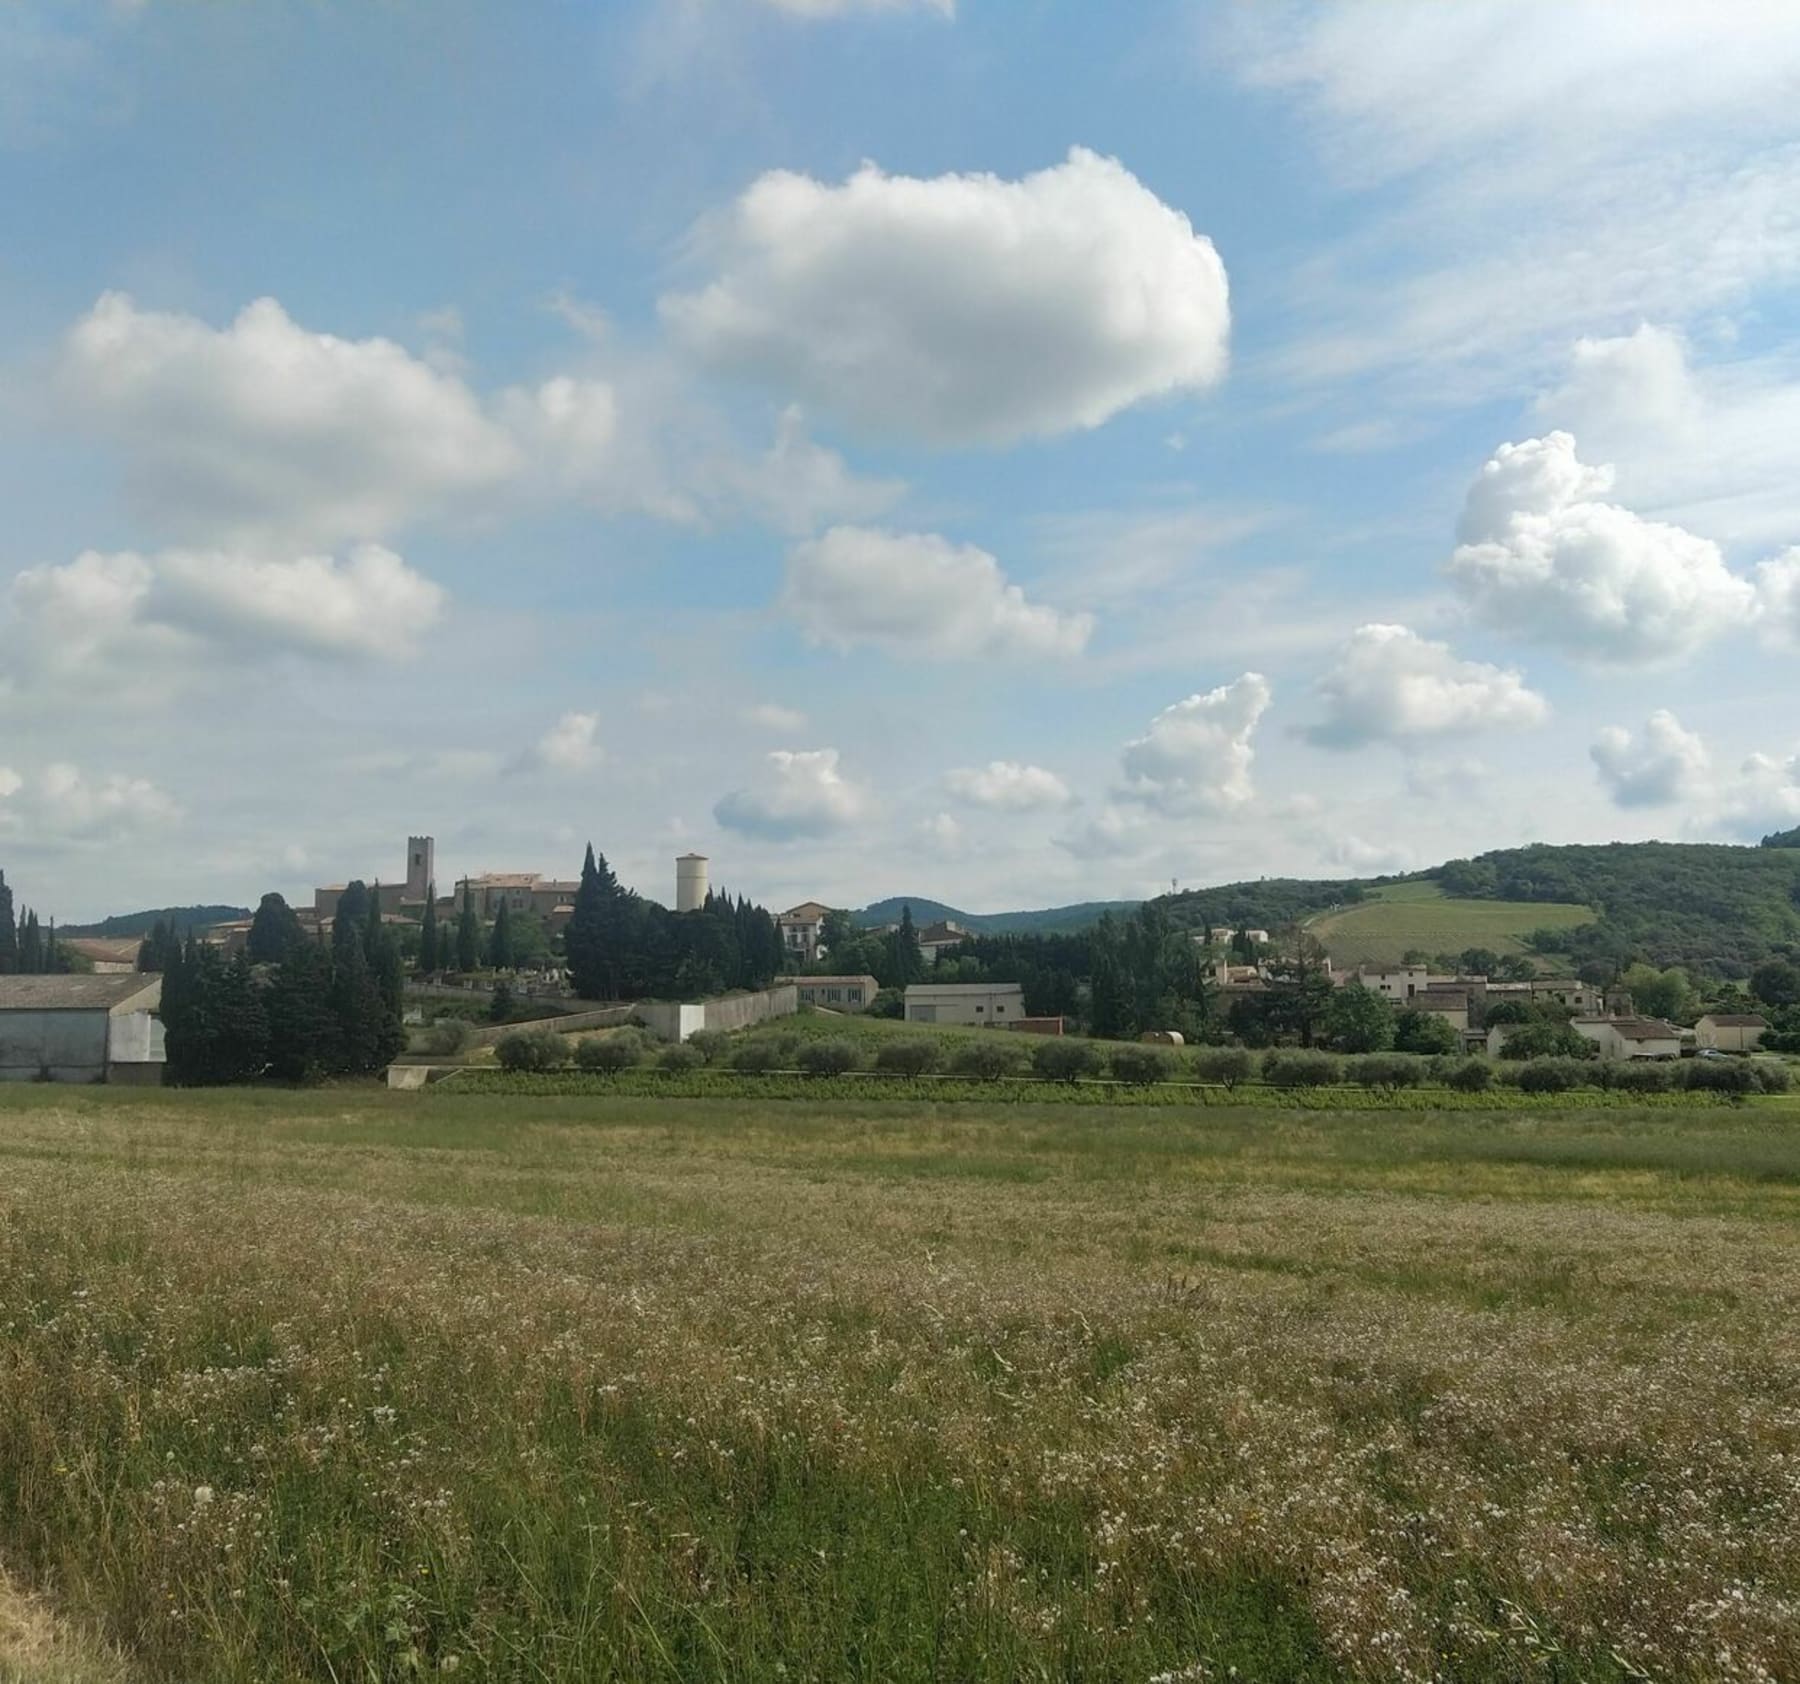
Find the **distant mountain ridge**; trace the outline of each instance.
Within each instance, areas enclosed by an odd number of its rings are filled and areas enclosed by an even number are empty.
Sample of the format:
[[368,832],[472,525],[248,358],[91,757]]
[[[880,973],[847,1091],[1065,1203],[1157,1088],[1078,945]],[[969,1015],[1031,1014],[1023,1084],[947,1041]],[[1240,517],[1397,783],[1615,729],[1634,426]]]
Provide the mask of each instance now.
[[850,914],[855,923],[864,928],[898,923],[904,908],[910,906],[915,926],[947,921],[982,934],[1072,934],[1092,927],[1106,911],[1122,914],[1134,911],[1141,901],[1095,901],[1048,909],[985,914],[968,913],[926,897],[892,896]]
[[195,905],[152,909],[116,915],[90,924],[62,926],[58,933],[63,936],[122,939],[147,935],[157,922],[169,924],[184,934],[190,930],[199,931],[220,923],[246,919],[252,915],[251,909],[226,905]]

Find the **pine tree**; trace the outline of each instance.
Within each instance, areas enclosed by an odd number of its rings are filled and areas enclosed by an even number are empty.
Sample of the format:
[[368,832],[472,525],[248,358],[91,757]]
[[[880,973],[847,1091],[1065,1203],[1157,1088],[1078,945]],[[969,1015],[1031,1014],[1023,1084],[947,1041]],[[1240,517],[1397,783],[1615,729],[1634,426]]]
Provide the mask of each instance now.
[[489,936],[488,951],[488,962],[490,967],[496,970],[512,970],[515,963],[511,916],[507,900],[502,896]]
[[17,934],[14,919],[14,903],[13,890],[6,884],[4,871],[0,869],[0,975],[12,974],[18,970]]
[[427,885],[426,902],[421,921],[419,957],[419,969],[422,974],[433,974],[440,968],[435,882]]
[[472,886],[466,878],[456,938],[456,958],[458,969],[466,973],[476,970],[479,964],[479,924],[474,903]]

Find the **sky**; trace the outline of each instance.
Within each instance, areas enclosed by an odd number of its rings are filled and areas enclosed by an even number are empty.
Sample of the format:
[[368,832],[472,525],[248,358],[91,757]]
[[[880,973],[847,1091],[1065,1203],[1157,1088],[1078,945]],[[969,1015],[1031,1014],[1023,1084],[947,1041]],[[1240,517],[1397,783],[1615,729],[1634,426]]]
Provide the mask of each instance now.
[[1528,841],[1747,840],[1800,822],[1800,16],[1791,0],[1338,0],[1334,5],[1046,0],[393,0],[388,4],[11,3],[0,19],[0,862],[21,900],[63,920],[402,874],[408,834],[434,834],[440,880],[490,869],[573,875],[590,838],[632,887],[669,901],[677,852],[707,853],[714,883],[774,905],[920,894],[978,912],[1126,897],[1263,875],[1367,876]]

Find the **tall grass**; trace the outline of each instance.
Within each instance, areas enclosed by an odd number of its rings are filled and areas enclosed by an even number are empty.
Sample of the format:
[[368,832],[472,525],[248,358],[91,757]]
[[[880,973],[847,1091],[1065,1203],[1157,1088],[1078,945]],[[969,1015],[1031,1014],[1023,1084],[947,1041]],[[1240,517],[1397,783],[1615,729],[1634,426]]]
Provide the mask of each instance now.
[[1775,1112],[1459,1116],[1117,1110],[668,1102],[664,1100],[96,1094],[8,1096],[0,1113],[0,1555],[128,1649],[136,1677],[173,1680],[480,1678],[956,1679],[1077,1678],[1781,1678],[1800,1672],[1800,1506],[1796,1503],[1800,1144]]

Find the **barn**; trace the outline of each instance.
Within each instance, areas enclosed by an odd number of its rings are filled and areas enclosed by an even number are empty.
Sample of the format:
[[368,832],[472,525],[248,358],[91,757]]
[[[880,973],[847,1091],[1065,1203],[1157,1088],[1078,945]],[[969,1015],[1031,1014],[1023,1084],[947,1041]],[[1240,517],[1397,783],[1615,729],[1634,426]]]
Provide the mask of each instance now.
[[161,976],[135,975],[0,975],[0,1081],[121,1082],[156,1084],[161,1082],[165,1059],[163,1026],[159,1016]]

